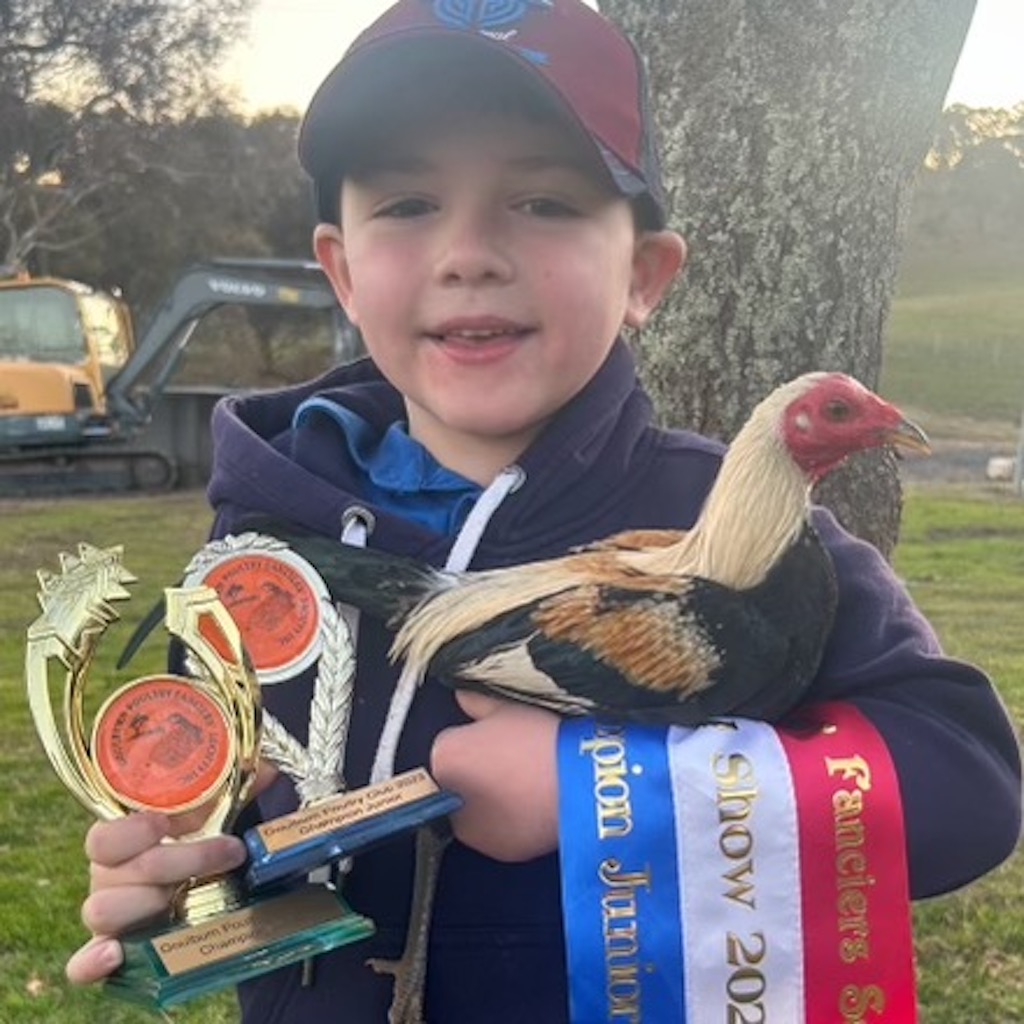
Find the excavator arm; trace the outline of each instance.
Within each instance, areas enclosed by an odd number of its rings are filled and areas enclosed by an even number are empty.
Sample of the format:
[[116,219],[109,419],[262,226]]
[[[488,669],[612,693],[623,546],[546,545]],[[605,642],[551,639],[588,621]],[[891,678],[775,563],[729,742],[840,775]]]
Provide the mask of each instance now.
[[176,370],[187,345],[198,323],[218,306],[233,305],[325,310],[335,311],[335,352],[343,362],[362,353],[358,332],[345,319],[331,287],[317,262],[265,259],[217,259],[187,268],[161,303],[139,340],[135,353],[107,385],[107,399],[112,415],[129,431],[148,423],[152,408]]

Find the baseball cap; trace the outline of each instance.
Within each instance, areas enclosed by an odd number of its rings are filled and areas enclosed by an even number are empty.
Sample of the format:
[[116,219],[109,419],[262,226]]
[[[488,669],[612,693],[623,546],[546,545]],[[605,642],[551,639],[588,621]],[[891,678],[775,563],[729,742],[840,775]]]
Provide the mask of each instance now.
[[436,85],[461,76],[464,88],[482,87],[490,75],[509,81],[534,101],[540,100],[579,132],[586,144],[592,146],[613,187],[641,210],[646,227],[661,228],[666,223],[666,206],[643,62],[631,41],[611,22],[579,0],[398,0],[356,39],[314,94],[300,128],[298,148],[300,163],[312,179],[320,219],[336,220],[338,188],[347,171],[366,155],[361,152],[382,129],[389,115]]

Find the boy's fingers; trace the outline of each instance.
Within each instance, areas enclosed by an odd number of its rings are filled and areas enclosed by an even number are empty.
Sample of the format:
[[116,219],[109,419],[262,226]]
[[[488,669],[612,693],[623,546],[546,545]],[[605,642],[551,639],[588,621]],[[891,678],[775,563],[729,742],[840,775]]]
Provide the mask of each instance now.
[[116,939],[104,936],[95,936],[70,957],[65,968],[68,979],[74,984],[81,985],[93,983],[102,980],[123,963],[123,949]]
[[457,690],[455,694],[456,699],[464,713],[474,720],[478,720],[489,716],[502,708],[508,706],[508,702],[488,695],[468,690]]
[[91,862],[114,867],[130,860],[158,844],[170,833],[171,821],[164,815],[145,812],[130,815],[116,820],[95,822],[90,828],[85,838],[85,852]]
[[237,836],[223,835],[200,841],[160,844],[146,848],[129,860],[119,862],[112,866],[95,860],[90,869],[93,891],[134,885],[173,886],[192,877],[204,877],[232,870],[245,862],[246,846]]
[[[95,822],[88,831],[85,842],[85,852],[90,861],[112,867],[130,860],[169,836],[181,836],[197,830],[206,822],[210,812],[208,807],[182,815],[170,816],[153,812],[136,812],[115,820]],[[270,762],[260,761],[250,795],[251,800],[268,788],[278,776],[279,772]]]
[[123,963],[123,950],[118,940],[103,936],[96,936],[78,950],[69,958],[65,969],[67,978],[72,984],[85,985],[100,981]]
[[169,920],[169,907],[174,890],[173,886],[162,887],[150,885],[125,886],[94,891],[82,905],[81,918],[86,927],[97,936],[110,936],[132,930],[153,919]]

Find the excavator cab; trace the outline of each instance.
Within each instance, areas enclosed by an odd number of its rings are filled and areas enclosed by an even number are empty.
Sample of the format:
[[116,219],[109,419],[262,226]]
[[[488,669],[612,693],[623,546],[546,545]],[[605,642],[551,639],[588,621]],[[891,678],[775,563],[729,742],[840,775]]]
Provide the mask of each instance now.
[[19,279],[0,281],[0,448],[11,449],[82,443],[111,434],[113,427],[107,410],[106,383],[127,363],[135,346],[131,323],[125,304],[117,297],[72,281],[51,278]]

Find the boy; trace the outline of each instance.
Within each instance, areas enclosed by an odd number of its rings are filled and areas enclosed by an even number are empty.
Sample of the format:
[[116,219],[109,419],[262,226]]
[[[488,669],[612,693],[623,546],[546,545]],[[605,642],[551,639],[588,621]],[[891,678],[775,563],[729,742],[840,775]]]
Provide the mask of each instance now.
[[[400,0],[356,42],[313,99],[300,136],[300,158],[314,182],[320,217],[314,248],[350,319],[361,328],[372,360],[337,369],[320,380],[276,394],[231,398],[214,415],[217,463],[210,489],[218,536],[242,530],[248,513],[268,514],[328,536],[351,540],[361,523],[371,545],[443,565],[456,546],[479,569],[549,557],[622,529],[691,526],[717,470],[722,447],[688,433],[656,430],[620,330],[645,323],[685,260],[684,243],[668,230],[639,60],[621,34],[578,0],[528,0],[491,6]],[[414,701],[398,753],[397,770],[428,763],[439,782],[465,798],[442,869],[431,941],[425,1018],[460,1024],[567,1020],[566,969],[558,875],[556,719],[542,710],[446,691],[428,680]],[[874,724],[891,751],[903,793],[912,894],[923,896],[961,886],[1008,856],[1019,832],[1020,762],[1012,731],[992,687],[975,669],[943,659],[932,633],[882,560],[820,512],[815,521],[836,562],[841,612],[810,699],[849,701]],[[395,957],[402,949],[411,885],[411,842],[396,842],[357,858],[344,886],[348,900],[379,925],[376,938],[320,957],[312,986],[296,967],[242,985],[240,997],[247,1022],[384,1021],[392,982],[364,967],[367,957]],[[97,937],[68,963],[73,981],[94,981],[118,966],[121,950],[111,937],[164,910],[176,882],[239,864],[240,843],[228,836],[190,847],[157,846],[169,825],[154,815],[94,826],[87,841],[94,886],[82,916]],[[366,782],[396,674],[385,658],[390,635],[365,617],[359,627],[359,673],[344,775],[352,787]],[[301,739],[308,719],[309,678],[267,689],[267,706]],[[263,816],[293,809],[295,792],[279,779],[259,799]]]

